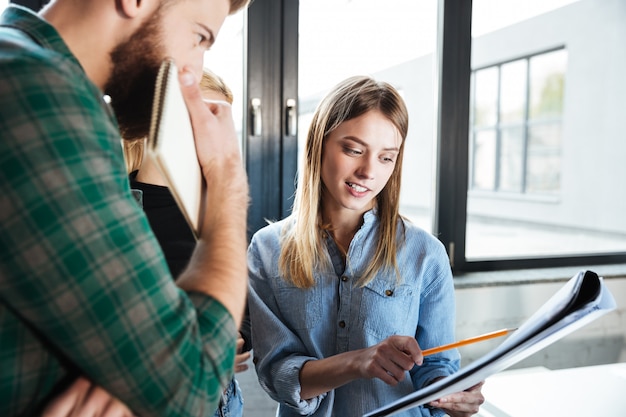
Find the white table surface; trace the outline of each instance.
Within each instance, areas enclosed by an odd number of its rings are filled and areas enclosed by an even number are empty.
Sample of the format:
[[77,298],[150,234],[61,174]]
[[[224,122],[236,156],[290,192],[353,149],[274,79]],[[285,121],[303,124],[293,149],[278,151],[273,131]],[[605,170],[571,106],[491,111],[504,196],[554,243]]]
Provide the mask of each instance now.
[[594,416],[611,417],[626,417],[626,363],[613,364],[553,370],[542,367],[528,368],[501,372],[488,378],[482,390],[486,400],[477,416],[484,417],[584,417]]

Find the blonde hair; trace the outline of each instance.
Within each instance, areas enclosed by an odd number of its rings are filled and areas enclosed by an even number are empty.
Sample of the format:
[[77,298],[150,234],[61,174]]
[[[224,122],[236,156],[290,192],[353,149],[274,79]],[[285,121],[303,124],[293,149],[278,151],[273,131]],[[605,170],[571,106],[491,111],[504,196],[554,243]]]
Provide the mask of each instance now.
[[[129,173],[140,169],[143,159],[145,138],[140,139],[130,140],[122,139],[123,153],[127,171]],[[223,80],[223,79],[208,69],[205,68],[199,84],[203,93],[214,92],[218,93],[224,96],[227,102],[231,104],[233,103],[233,93]]]
[[291,220],[283,232],[279,266],[282,275],[289,281],[300,288],[309,288],[315,285],[313,272],[315,268],[330,267],[329,259],[325,255],[325,231],[329,228],[322,222],[321,209],[323,184],[321,178],[321,166],[324,143],[329,134],[343,122],[353,119],[373,110],[379,111],[393,123],[401,136],[402,141],[393,173],[382,191],[376,196],[377,214],[380,220],[379,238],[374,255],[357,284],[364,287],[380,269],[391,268],[399,278],[396,255],[398,245],[399,197],[404,142],[408,132],[408,114],[405,103],[395,88],[388,83],[380,82],[365,76],[355,76],[347,79],[340,83],[324,98],[315,111],[305,144],[302,176],[297,188]]
[[230,8],[229,12],[231,15],[246,7],[250,6],[248,5],[254,0],[230,0]]

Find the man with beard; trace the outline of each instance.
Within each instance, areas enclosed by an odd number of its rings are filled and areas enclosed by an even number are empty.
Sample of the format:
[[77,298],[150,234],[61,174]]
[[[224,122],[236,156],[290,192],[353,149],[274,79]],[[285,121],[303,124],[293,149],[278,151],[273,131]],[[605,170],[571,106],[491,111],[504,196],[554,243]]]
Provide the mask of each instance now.
[[[205,50],[212,44],[226,16],[246,6],[247,0],[53,0],[39,15],[18,7],[9,7],[0,19],[0,344],[0,416],[39,415],[69,388],[85,399],[98,390],[117,398],[139,416],[188,416],[211,415],[232,376],[237,332],[244,310],[247,280],[246,259],[246,221],[248,189],[229,106],[203,103],[198,85]],[[119,139],[146,136],[156,71],[162,59],[170,56],[181,70],[181,89],[192,120],[202,172],[208,182],[207,209],[199,240],[190,263],[174,284],[159,246],[142,211],[130,193]],[[103,96],[107,92],[120,125]]]

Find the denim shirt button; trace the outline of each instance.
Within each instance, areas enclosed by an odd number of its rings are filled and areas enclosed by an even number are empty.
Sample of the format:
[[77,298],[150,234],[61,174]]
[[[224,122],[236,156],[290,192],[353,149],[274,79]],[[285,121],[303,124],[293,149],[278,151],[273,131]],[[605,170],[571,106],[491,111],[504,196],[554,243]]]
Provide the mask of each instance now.
[[344,328],[346,327],[345,320],[344,322],[343,320],[338,323],[338,324],[340,328]]
[[393,290],[389,289],[385,290],[385,295],[390,296],[394,295],[393,294]]
[[348,277],[344,276],[342,276],[341,279],[341,281],[345,282],[348,281]]

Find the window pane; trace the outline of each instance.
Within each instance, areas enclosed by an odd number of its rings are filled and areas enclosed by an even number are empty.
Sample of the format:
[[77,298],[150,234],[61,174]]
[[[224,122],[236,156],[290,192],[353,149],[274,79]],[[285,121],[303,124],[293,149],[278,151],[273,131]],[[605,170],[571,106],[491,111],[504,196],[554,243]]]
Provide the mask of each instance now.
[[529,128],[528,157],[527,187],[526,191],[530,193],[557,193],[560,188],[560,174],[561,170],[560,145],[561,131],[560,124],[539,126]]
[[564,80],[567,61],[567,54],[565,50],[561,50],[552,53],[539,55],[530,59],[530,118],[535,119],[540,118],[545,119],[561,117],[563,106]]
[[[586,255],[626,252],[626,195],[624,190],[626,143],[623,139],[623,119],[626,112],[626,76],[626,56],[623,52],[626,39],[626,9],[620,1],[588,0],[535,0],[508,2],[489,0],[473,0],[472,68],[478,73],[489,68],[500,68],[500,123],[497,127],[499,167],[496,171],[498,189],[492,192],[469,192],[467,204],[466,259],[471,260]],[[522,87],[528,99],[525,120],[519,121]],[[520,62],[527,62],[527,81],[512,81],[523,72]],[[588,26],[583,34],[574,21],[586,22]],[[477,80],[473,87],[477,90],[481,85]],[[475,151],[469,157],[476,158]]]
[[477,131],[474,147],[473,180],[473,185],[475,189],[492,190],[495,188],[496,135],[494,130]]
[[244,25],[246,18],[246,11],[242,10],[234,15],[227,17],[218,35],[216,43],[206,53],[204,59],[204,66],[214,72],[223,79],[227,86],[232,90],[234,99],[232,108],[235,125],[241,145],[243,138],[242,133],[243,123],[243,119],[245,112],[244,91]]
[[401,212],[427,231],[432,231],[433,160],[436,116],[434,99],[433,52],[436,44],[437,0],[422,1],[408,0],[395,0],[392,7],[382,7],[379,0],[301,0],[299,8],[299,119],[298,123],[299,163],[301,164],[302,152],[312,113],[323,96],[338,82],[352,75],[368,74],[377,79],[389,82],[399,90],[405,99],[409,112],[409,131],[405,146],[401,198]]
[[522,123],[525,117],[526,99],[527,87],[526,89],[527,70],[526,59],[517,61],[502,65],[501,70],[500,116],[500,123]]
[[516,127],[501,130],[501,151],[500,164],[499,191],[520,193],[523,189],[522,181],[524,169],[524,149],[523,128]]
[[497,122],[498,86],[498,67],[492,67],[484,70],[477,71],[475,75],[475,90],[474,88],[475,100],[474,119],[476,127],[489,126],[494,126]]

